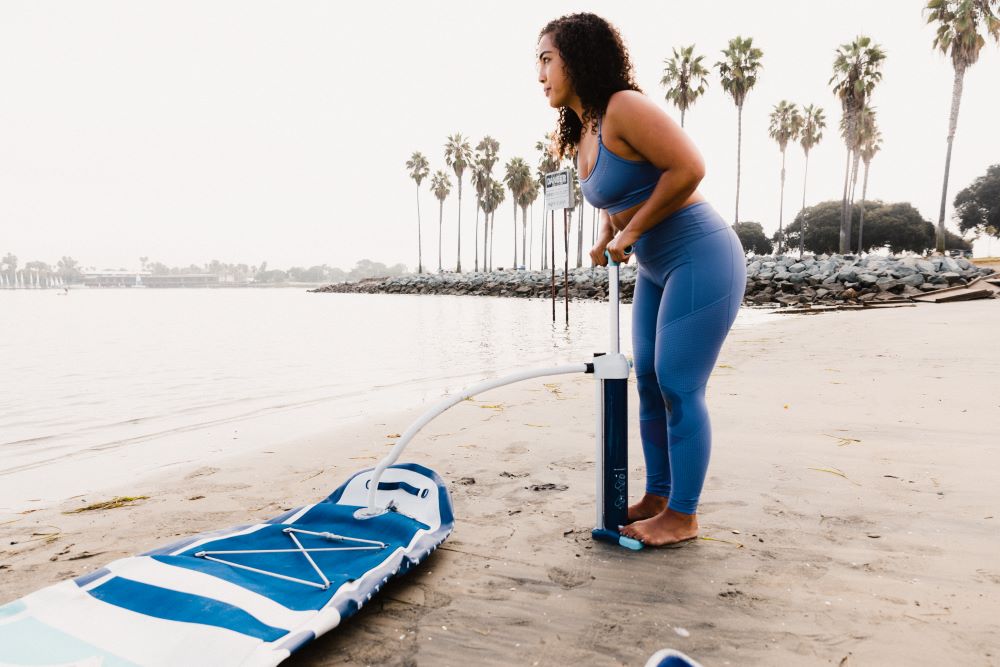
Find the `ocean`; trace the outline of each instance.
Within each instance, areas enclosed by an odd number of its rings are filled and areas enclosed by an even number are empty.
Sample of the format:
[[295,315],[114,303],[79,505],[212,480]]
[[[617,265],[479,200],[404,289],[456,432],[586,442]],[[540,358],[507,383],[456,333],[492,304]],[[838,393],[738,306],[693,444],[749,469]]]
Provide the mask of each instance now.
[[[54,290],[0,290],[0,511],[11,511],[121,484],[125,473],[128,478],[337,428],[356,420],[431,403],[466,386],[513,371],[583,361],[608,348],[608,303],[588,301],[570,303],[570,323],[567,327],[561,300],[553,324],[550,301],[465,296],[314,294],[297,289],[73,289],[65,296]],[[622,350],[630,354],[630,305],[621,306]],[[769,316],[743,308],[735,326],[753,326]]]

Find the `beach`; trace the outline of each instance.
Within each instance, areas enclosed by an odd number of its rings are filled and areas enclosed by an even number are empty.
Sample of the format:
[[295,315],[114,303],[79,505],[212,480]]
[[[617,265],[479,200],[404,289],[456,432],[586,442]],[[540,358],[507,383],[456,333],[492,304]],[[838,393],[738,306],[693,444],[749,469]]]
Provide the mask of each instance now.
[[[658,648],[674,647],[709,665],[771,665],[1000,664],[1000,514],[997,489],[1000,355],[995,354],[1000,305],[993,299],[963,303],[774,317],[776,321],[732,332],[709,384],[714,453],[699,513],[703,538],[675,548],[631,551],[594,542],[594,390],[592,377],[565,376],[500,388],[452,408],[424,429],[402,457],[436,469],[447,481],[455,508],[455,531],[442,547],[408,576],[387,586],[366,608],[286,662],[290,665],[640,665]],[[412,403],[330,431],[313,433],[289,417],[287,435],[268,447],[172,468],[97,496],[89,495],[0,518],[0,603],[190,533],[262,520],[323,497],[355,471],[373,465],[429,403]],[[630,396],[630,490],[633,500],[643,491],[635,389]],[[70,514],[65,512],[117,496],[149,496],[129,506]]]

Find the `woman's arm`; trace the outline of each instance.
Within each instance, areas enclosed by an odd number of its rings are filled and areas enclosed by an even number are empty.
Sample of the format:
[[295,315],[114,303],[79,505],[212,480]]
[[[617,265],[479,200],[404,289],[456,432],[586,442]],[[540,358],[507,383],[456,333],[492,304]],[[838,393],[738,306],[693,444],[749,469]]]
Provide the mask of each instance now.
[[663,172],[649,199],[642,204],[616,239],[614,245],[623,247],[633,243],[646,231],[682,206],[696,190],[705,174],[704,162],[698,150],[680,127],[648,98],[638,92],[622,91],[612,96],[608,106],[604,128],[610,125],[615,138],[624,142],[636,152]]

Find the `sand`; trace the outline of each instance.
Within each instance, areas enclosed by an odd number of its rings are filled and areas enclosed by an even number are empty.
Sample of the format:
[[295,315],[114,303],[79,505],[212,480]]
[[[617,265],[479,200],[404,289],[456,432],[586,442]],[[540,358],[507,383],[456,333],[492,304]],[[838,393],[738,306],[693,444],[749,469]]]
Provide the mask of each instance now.
[[[362,612],[288,661],[287,665],[640,665],[658,648],[673,646],[710,665],[837,665],[1000,664],[1000,513],[999,466],[1000,379],[1000,301],[983,301],[886,310],[775,317],[776,321],[732,334],[709,386],[715,449],[700,512],[703,538],[679,548],[632,552],[593,541],[593,379],[569,376],[499,389],[456,407],[429,425],[404,457],[437,469],[448,481],[457,516],[454,535],[412,574],[390,585]],[[296,423],[289,421],[287,441],[200,467],[174,468],[155,478],[134,481],[99,497],[76,498],[26,514],[0,517],[0,602],[185,534],[262,519],[323,496],[354,471],[372,464],[425,406],[402,406],[400,411],[339,431],[296,440]],[[62,512],[117,495],[149,495],[134,506],[68,515]],[[642,490],[642,450],[633,427],[631,457],[633,498]],[[556,484],[555,490],[533,491],[530,485]]]

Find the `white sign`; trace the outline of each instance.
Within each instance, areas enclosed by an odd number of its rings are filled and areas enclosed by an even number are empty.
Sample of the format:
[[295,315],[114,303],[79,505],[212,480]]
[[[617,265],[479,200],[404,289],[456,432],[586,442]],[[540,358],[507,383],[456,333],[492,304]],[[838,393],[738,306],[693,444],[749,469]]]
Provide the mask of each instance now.
[[544,196],[546,212],[556,210],[571,209],[575,208],[573,181],[574,177],[571,169],[564,169],[559,171],[549,173],[544,175]]

